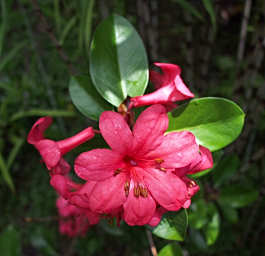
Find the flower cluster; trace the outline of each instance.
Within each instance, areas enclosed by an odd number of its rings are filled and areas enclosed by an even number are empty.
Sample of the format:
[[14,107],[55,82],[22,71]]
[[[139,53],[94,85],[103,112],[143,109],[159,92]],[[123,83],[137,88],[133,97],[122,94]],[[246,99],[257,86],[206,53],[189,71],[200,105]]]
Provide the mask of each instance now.
[[57,142],[43,138],[43,133],[51,123],[51,118],[47,117],[39,119],[34,125],[28,136],[28,142],[34,145],[39,152],[51,175],[51,185],[55,188],[59,195],[57,206],[61,218],[60,223],[60,232],[72,236],[84,234],[89,226],[98,223],[100,216],[117,217],[118,222],[122,219],[129,225],[147,225],[156,226],[165,212],[170,211],[176,211],[190,206],[191,198],[199,189],[198,185],[186,175],[195,173],[212,167],[213,162],[211,153],[208,149],[198,144],[194,135],[190,132],[186,131],[166,133],[169,120],[166,112],[176,106],[175,102],[193,97],[193,95],[185,85],[180,76],[180,68],[172,64],[155,63],[163,72],[150,71],[150,79],[156,88],[155,92],[141,96],[131,98],[128,112],[134,107],[152,105],[143,111],[133,126],[122,114],[111,111],[106,111],[101,114],[99,122],[100,133],[110,148],[100,148],[81,153],[76,159],[74,165],[75,174],[86,182],[82,184],[75,184],[69,177],[70,166],[63,158],[64,154],[93,137],[95,131],[90,127],[70,138]]

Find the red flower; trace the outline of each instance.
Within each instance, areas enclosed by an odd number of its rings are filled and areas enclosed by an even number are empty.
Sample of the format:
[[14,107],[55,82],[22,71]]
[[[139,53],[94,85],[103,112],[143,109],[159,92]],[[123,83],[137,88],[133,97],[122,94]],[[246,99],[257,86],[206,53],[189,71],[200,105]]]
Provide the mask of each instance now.
[[181,70],[179,66],[173,64],[163,63],[155,63],[156,66],[160,67],[163,73],[162,74],[156,71],[150,71],[150,80],[155,85],[156,91],[152,93],[141,96],[138,96],[131,99],[131,107],[138,107],[147,105],[158,104],[164,104],[169,110],[177,106],[176,104],[173,104],[173,102],[179,101],[195,97],[186,86],[182,80],[180,76]]
[[62,197],[59,197],[56,202],[56,206],[57,206],[60,218],[59,223],[59,229],[61,234],[63,234],[67,235],[71,237],[80,236],[84,236],[90,226],[93,225],[97,224],[99,222],[99,218],[98,214],[92,212],[86,209],[77,208],[76,206],[70,204],[67,200]]
[[94,132],[92,127],[87,128],[75,135],[69,138],[59,141],[55,141],[44,138],[44,133],[47,128],[51,125],[52,121],[52,117],[43,117],[38,120],[33,126],[31,130],[28,135],[27,139],[28,143],[33,144],[40,153],[44,162],[49,170],[51,170],[53,174],[67,174],[70,170],[70,166],[62,157],[62,156],[76,147],[90,139],[94,136]]
[[181,132],[174,132],[164,135],[168,126],[168,119],[165,108],[161,105],[153,105],[142,112],[131,131],[129,127],[120,114],[109,111],[104,111],[100,118],[99,125],[101,133],[111,149],[96,149],[80,154],[75,162],[75,171],[80,178],[87,180],[87,183],[78,191],[74,195],[72,199],[78,205],[99,213],[112,213],[118,209],[122,209],[122,218],[130,225],[141,225],[148,224],[157,213],[157,208],[161,207],[168,211],[176,211],[183,207],[186,207],[190,199],[190,190],[187,181],[175,173],[175,168],[183,168],[187,167],[187,172],[194,163],[198,164],[201,160],[201,156],[193,134],[185,131]]

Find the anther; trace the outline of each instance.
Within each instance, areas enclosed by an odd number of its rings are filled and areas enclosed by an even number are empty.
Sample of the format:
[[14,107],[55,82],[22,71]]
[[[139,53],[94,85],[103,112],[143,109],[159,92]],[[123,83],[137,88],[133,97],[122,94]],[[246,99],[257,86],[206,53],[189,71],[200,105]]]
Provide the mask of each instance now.
[[129,193],[129,185],[130,187],[129,181],[126,181],[124,185],[124,189],[126,197],[128,197]]
[[193,180],[192,180],[189,181],[189,186],[190,188],[197,185],[196,184]]
[[156,161],[155,162],[158,164],[161,164],[165,161],[162,159],[158,158],[154,160]]
[[140,195],[145,198],[148,197],[148,192],[146,188],[141,186],[140,187]]
[[134,193],[135,197],[137,197],[138,198],[140,194],[140,187],[139,186],[135,186],[134,189]]
[[114,171],[114,176],[118,175],[122,170],[123,169],[119,168]]
[[161,167],[158,169],[164,172],[166,172],[166,169],[162,167]]

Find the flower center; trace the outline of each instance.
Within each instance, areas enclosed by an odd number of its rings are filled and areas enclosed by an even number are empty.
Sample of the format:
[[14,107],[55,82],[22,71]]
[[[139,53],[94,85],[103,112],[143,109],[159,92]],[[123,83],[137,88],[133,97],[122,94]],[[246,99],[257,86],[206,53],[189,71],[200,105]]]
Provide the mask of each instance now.
[[125,156],[123,160],[124,160],[125,163],[131,166],[137,166],[138,165],[135,159],[134,159],[129,156]]

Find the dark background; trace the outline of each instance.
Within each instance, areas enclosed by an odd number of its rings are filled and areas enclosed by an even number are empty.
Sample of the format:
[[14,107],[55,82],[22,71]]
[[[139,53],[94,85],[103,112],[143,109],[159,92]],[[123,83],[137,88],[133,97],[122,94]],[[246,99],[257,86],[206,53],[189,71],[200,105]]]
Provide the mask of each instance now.
[[[210,209],[213,205],[218,212],[219,224],[215,231],[219,234],[215,243],[207,246],[207,228],[212,219],[211,211],[204,213],[197,209],[197,215],[192,219],[185,242],[180,242],[184,255],[261,255],[265,253],[264,187],[265,165],[265,107],[265,70],[264,66],[265,34],[265,0],[218,0],[214,1],[186,0],[107,0],[81,0],[77,1],[65,0],[1,0],[0,41],[0,170],[0,255],[129,255],[150,255],[148,241],[143,227],[129,227],[122,223],[121,228],[112,227],[106,222],[91,228],[86,237],[70,239],[59,235],[57,225],[57,214],[55,206],[56,193],[50,188],[48,173],[40,162],[40,157],[33,147],[26,143],[26,136],[38,116],[48,115],[48,110],[53,110],[54,123],[46,135],[53,139],[60,139],[72,135],[88,125],[88,120],[79,114],[71,102],[68,92],[68,85],[71,74],[88,74],[88,53],[89,45],[94,29],[104,18],[113,13],[120,14],[129,20],[140,34],[147,49],[150,65],[154,62],[169,62],[181,66],[183,80],[198,97],[211,96],[225,97],[234,101],[242,107],[246,114],[246,122],[242,135],[232,144],[224,150],[217,172],[222,181],[216,178],[214,171],[200,179],[202,190],[194,200],[194,205],[202,204],[203,209]],[[225,202],[220,203],[219,196],[225,188],[232,192]],[[168,241],[153,237],[158,250]],[[68,161],[73,161],[74,154],[68,156]],[[235,207],[232,202],[239,202]]]

